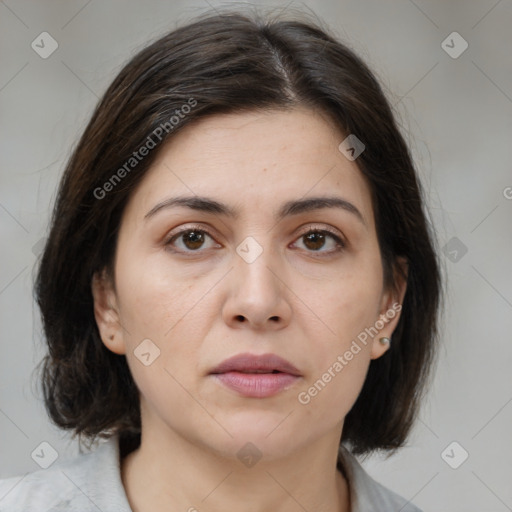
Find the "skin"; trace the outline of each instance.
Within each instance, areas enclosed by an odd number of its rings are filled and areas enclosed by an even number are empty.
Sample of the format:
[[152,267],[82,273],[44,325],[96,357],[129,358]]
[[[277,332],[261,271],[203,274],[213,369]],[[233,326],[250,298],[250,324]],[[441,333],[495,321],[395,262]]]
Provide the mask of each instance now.
[[[121,222],[115,261],[114,284],[103,274],[96,274],[92,283],[96,319],[103,342],[113,353],[124,354],[140,393],[142,430],[141,447],[123,459],[120,473],[133,511],[196,510],[215,512],[228,510],[296,512],[304,509],[328,512],[350,510],[349,485],[335,465],[344,419],[360,393],[371,360],[382,356],[389,347],[378,341],[381,336],[391,337],[400,315],[396,314],[306,406],[298,402],[298,394],[313,385],[350,346],[354,339],[404,298],[405,282],[398,283],[395,291],[385,289],[369,186],[354,161],[350,161],[337,149],[344,136],[326,117],[315,111],[299,108],[287,111],[255,112],[211,116],[186,127],[162,147],[157,160],[129,200]],[[300,369],[301,376],[295,384],[270,398],[247,398],[222,385],[208,373],[225,359],[241,352],[278,354]],[[183,195],[206,196],[240,210],[238,219],[180,206],[162,209],[145,221],[144,216],[163,199]],[[324,208],[275,220],[274,213],[285,201],[316,196],[338,196],[353,204],[364,218],[340,208]],[[143,339],[151,339],[161,354],[147,367],[133,353]],[[254,238],[264,251],[248,264],[235,250],[248,235]],[[254,444],[263,456],[253,467],[245,467],[236,454],[248,441]],[[309,228],[333,230],[346,244],[340,251],[330,235],[313,242],[303,236]],[[165,245],[179,230],[196,226],[209,232],[199,241],[182,236]]]

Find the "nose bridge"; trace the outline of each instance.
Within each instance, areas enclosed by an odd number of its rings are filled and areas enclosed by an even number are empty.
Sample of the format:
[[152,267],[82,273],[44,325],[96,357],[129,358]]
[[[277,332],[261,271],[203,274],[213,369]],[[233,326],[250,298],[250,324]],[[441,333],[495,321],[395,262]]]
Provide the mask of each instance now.
[[270,247],[271,237],[267,233],[258,237],[259,241],[254,237],[250,236],[246,238],[237,246],[233,271],[230,276],[233,281],[232,291],[226,306],[226,311],[229,321],[242,318],[255,325],[263,325],[269,320],[278,320],[282,323],[289,315],[289,306],[286,299],[286,288],[279,277],[280,264],[277,251]]
[[238,282],[245,288],[249,287],[249,290],[255,293],[271,296],[279,293],[281,288],[279,281],[276,277],[276,271],[272,269],[279,266],[276,255],[271,245],[271,237],[267,234],[258,237],[259,241],[254,237],[250,236],[246,237],[236,248],[237,258],[235,265],[235,272]]

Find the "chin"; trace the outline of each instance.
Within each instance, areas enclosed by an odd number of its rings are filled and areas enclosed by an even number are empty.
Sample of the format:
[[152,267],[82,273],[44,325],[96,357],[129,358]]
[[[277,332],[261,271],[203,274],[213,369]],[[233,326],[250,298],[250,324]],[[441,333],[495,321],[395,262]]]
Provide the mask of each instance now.
[[237,453],[250,443],[246,450],[258,450],[269,460],[285,456],[295,449],[302,438],[291,417],[285,419],[289,411],[285,413],[279,413],[259,410],[261,411],[248,411],[236,413],[231,418],[216,416],[220,422],[233,437],[224,436],[224,440],[227,443],[225,447],[230,456]]

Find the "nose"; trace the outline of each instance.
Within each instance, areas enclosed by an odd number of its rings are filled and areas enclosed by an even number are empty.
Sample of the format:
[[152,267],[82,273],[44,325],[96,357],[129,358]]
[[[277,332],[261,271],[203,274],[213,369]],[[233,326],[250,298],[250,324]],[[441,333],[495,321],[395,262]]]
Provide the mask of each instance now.
[[289,301],[290,291],[277,267],[276,261],[271,258],[267,251],[263,251],[257,259],[249,263],[242,258],[235,254],[234,269],[228,274],[229,284],[229,293],[223,308],[223,318],[227,325],[234,328],[247,328],[261,330],[280,330],[289,324],[292,312]]

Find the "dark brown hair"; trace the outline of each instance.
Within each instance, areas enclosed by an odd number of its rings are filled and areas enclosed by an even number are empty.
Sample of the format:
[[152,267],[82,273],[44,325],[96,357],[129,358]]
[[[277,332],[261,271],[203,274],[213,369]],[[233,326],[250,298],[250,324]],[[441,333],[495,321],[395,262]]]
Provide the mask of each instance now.
[[[363,61],[319,24],[310,20],[272,18],[267,14],[229,11],[203,14],[190,23],[167,34],[140,51],[121,70],[100,101],[67,164],[59,186],[48,237],[37,272],[35,290],[49,351],[42,361],[41,381],[47,410],[54,424],[92,442],[119,432],[122,447],[132,450],[140,441],[139,394],[124,357],[108,350],[101,340],[93,312],[91,281],[94,273],[104,268],[113,276],[113,265],[118,231],[124,207],[154,161],[165,141],[194,120],[218,113],[281,109],[302,105],[328,115],[345,135],[354,134],[367,146],[356,162],[370,185],[386,286],[396,283],[397,257],[404,257],[408,263],[407,290],[390,349],[383,356],[371,362],[362,391],[345,419],[341,441],[347,441],[353,453],[362,454],[378,449],[392,451],[404,444],[411,428],[435,358],[441,288],[439,265],[434,247],[434,237],[424,211],[422,194],[411,155],[380,85]],[[159,147],[135,161],[133,153],[148,143],[150,137]]]

